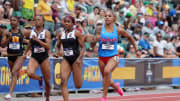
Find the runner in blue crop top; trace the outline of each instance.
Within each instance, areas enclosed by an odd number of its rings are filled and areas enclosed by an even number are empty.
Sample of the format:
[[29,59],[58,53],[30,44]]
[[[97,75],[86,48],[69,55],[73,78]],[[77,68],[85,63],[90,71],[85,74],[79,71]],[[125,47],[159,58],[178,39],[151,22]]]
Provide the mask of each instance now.
[[98,49],[99,60],[98,62],[101,73],[103,77],[103,88],[104,92],[101,101],[105,101],[107,100],[106,98],[109,86],[113,87],[119,95],[123,96],[123,91],[121,90],[120,85],[121,84],[117,83],[116,84],[111,80],[110,75],[117,66],[119,63],[117,47],[118,40],[118,36],[121,35],[127,38],[132,43],[135,48],[136,52],[137,51],[137,47],[134,40],[124,29],[120,28],[115,25],[115,18],[116,18],[112,11],[108,10],[107,9],[105,16],[104,21],[105,19],[105,23],[101,28],[100,27],[101,31],[97,30],[94,32],[97,32],[95,36],[86,36],[86,38],[84,38],[90,42],[91,42],[92,47],[96,45],[97,42],[99,42],[99,51]]
[[109,57],[114,56],[118,54],[117,46],[118,42],[118,34],[117,30],[116,25],[114,25],[114,29],[112,33],[106,32],[105,26],[103,25],[101,30],[99,42],[99,46],[98,55],[101,57]]

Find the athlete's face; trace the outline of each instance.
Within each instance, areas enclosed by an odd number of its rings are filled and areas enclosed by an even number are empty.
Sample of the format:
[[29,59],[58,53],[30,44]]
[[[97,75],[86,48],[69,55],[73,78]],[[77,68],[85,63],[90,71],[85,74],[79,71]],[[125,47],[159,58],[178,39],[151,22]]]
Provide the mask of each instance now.
[[110,24],[113,23],[115,18],[113,14],[109,11],[107,11],[104,18],[106,24]]
[[65,18],[64,21],[64,25],[66,29],[71,29],[73,26],[72,20],[69,18]]
[[43,26],[44,22],[43,18],[40,16],[36,16],[35,21],[35,25],[39,27],[39,26]]
[[18,24],[18,19],[14,17],[11,17],[10,20],[11,27],[17,27],[19,23]]

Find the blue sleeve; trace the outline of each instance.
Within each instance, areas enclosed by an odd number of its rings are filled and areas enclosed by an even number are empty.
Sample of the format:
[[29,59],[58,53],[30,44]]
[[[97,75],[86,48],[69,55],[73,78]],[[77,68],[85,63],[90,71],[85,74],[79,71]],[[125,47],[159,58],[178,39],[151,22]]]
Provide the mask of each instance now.
[[148,41],[148,49],[151,49],[150,44]]
[[170,16],[172,16],[176,15],[176,10],[172,9],[171,9],[169,13]]
[[143,43],[141,39],[138,44],[138,46],[139,46],[143,47]]

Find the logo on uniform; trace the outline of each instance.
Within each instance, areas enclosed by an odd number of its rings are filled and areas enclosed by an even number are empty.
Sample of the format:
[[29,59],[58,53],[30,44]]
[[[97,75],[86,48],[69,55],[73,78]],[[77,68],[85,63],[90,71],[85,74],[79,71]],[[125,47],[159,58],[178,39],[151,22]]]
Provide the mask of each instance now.
[[72,33],[70,33],[69,36],[69,38],[72,38]]
[[43,34],[40,34],[40,38],[42,39],[43,38]]

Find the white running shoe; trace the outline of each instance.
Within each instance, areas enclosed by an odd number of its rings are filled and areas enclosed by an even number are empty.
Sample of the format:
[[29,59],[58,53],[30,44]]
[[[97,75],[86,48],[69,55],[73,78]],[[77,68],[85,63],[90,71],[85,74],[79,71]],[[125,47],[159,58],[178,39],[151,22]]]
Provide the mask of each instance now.
[[11,96],[12,95],[8,94],[4,97],[5,100],[10,101],[11,101]]

